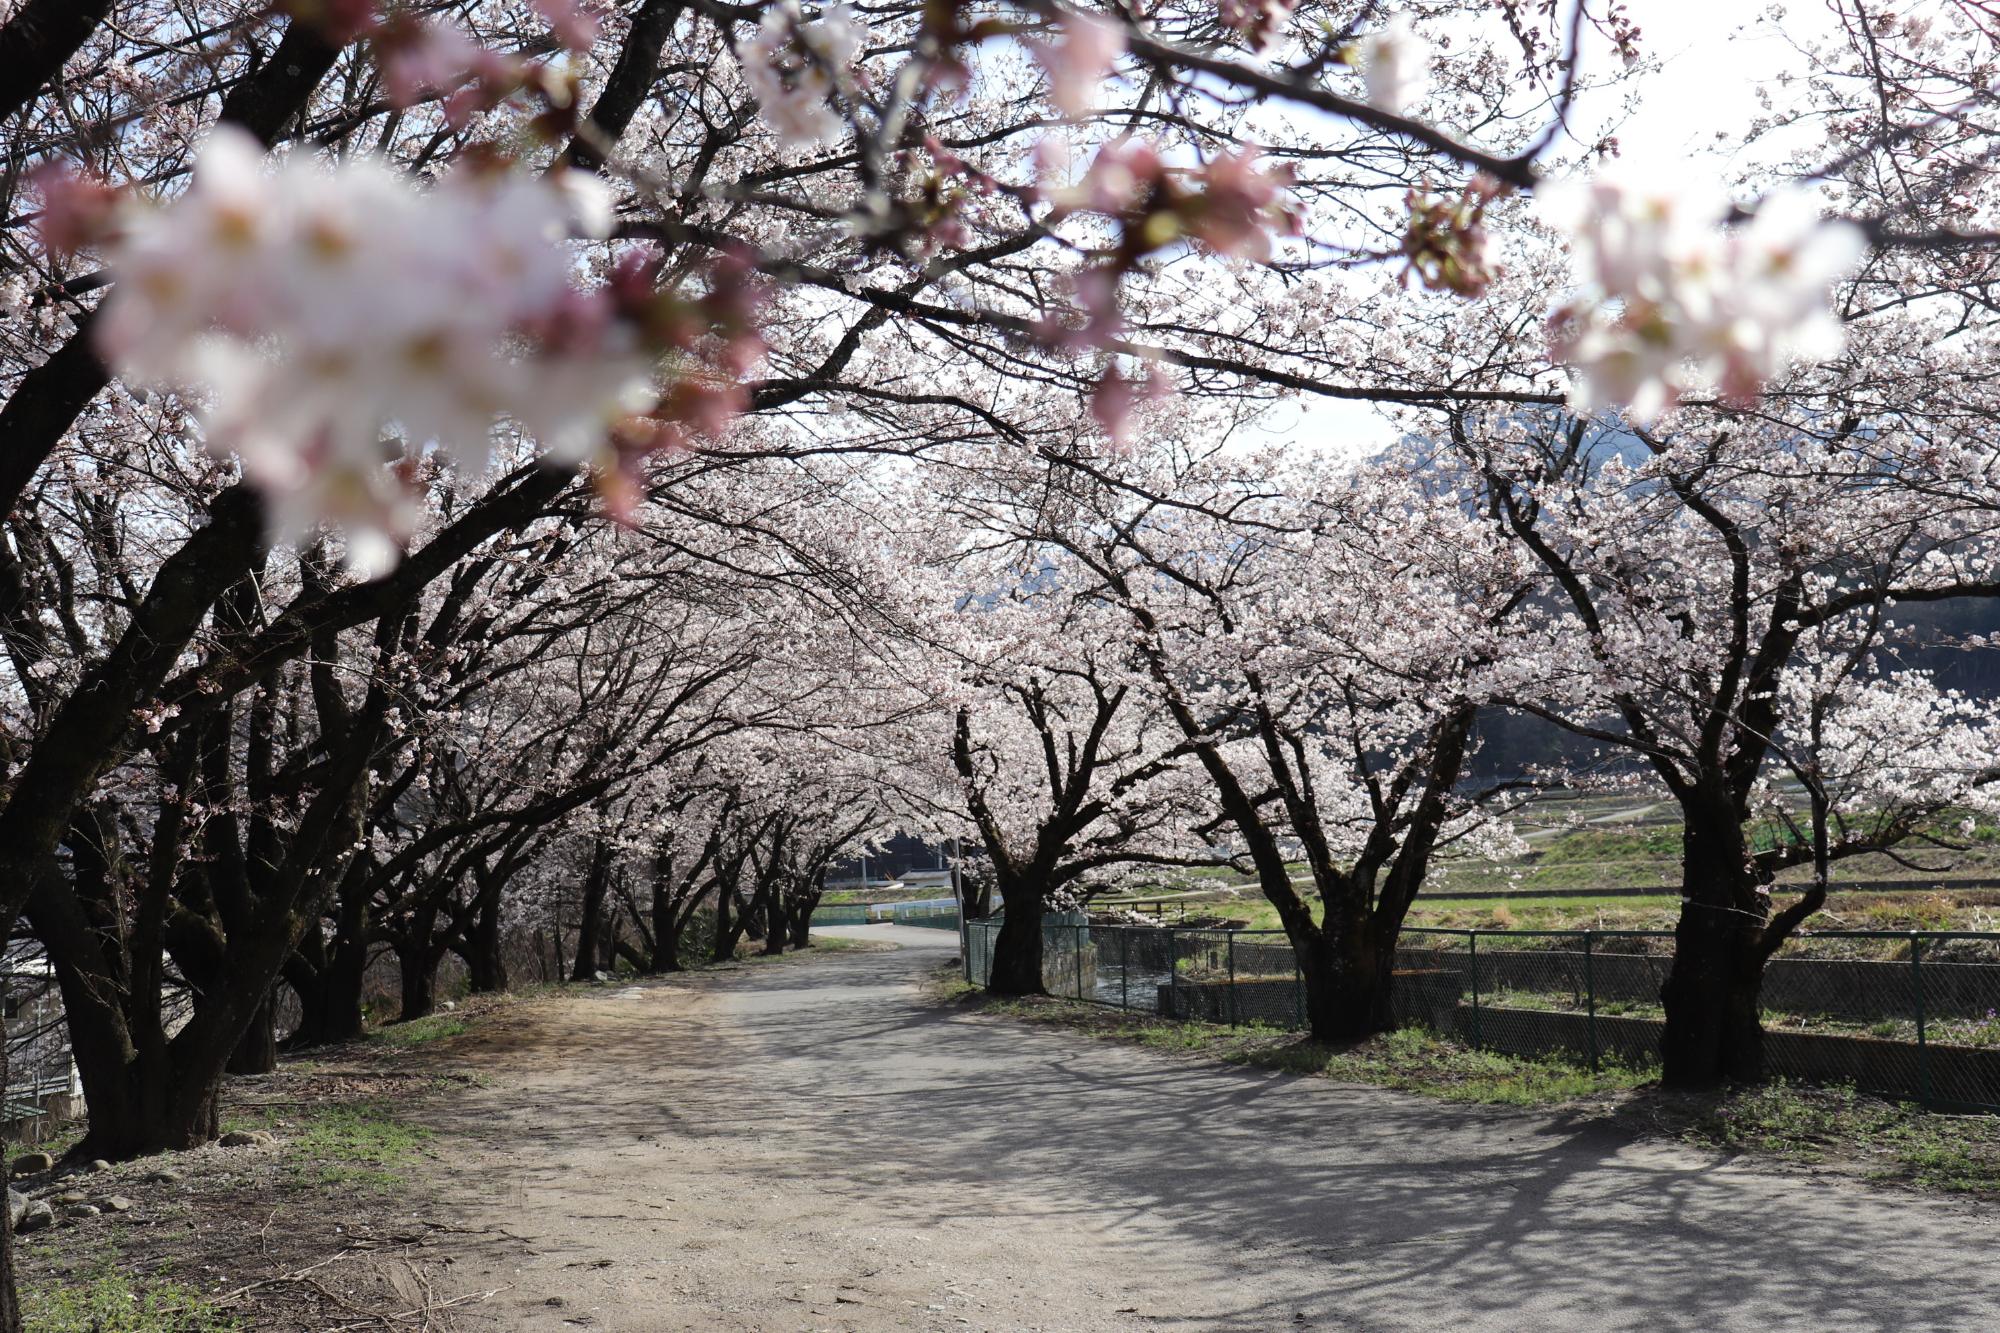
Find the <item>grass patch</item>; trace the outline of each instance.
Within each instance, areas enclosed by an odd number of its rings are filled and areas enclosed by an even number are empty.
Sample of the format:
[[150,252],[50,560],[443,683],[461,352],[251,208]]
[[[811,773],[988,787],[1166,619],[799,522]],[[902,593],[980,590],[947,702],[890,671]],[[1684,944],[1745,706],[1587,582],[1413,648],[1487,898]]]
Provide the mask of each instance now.
[[1653,1072],[1606,1061],[1598,1071],[1562,1060],[1537,1060],[1472,1049],[1423,1029],[1406,1029],[1347,1046],[1318,1045],[1289,1030],[1257,1024],[1236,1027],[1156,1018],[1065,1000],[992,998],[951,968],[928,979],[932,997],[999,1015],[1183,1056],[1393,1089],[1446,1101],[1540,1108],[1599,1102],[1587,1112],[1644,1134],[1788,1162],[1850,1169],[1873,1181],[1928,1191],[2000,1198],[2000,1116],[1942,1114],[1846,1088],[1776,1083],[1717,1095],[1670,1093],[1654,1089],[1627,1096],[1653,1082]]
[[25,1327],[38,1333],[222,1333],[242,1327],[235,1319],[220,1312],[191,1289],[171,1282],[139,1288],[123,1275],[110,1270],[81,1283],[53,1286],[44,1284],[26,1285],[20,1293]]
[[319,1187],[334,1186],[373,1190],[393,1189],[406,1183],[405,1169],[426,1151],[433,1132],[400,1120],[387,1101],[367,1101],[313,1108],[302,1115],[278,1116],[273,1113],[255,1113],[232,1119],[226,1129],[266,1129],[276,1134],[286,1149],[287,1169],[297,1184]]
[[984,994],[982,989],[968,980],[957,965],[953,964],[939,970],[930,981],[928,988],[936,998],[948,1003],[963,1003],[972,1001]]
[[[989,1002],[982,1007],[996,1014],[1069,1028],[1102,1038],[1239,1065],[1390,1088],[1454,1102],[1543,1107],[1561,1105],[1635,1088],[1652,1075],[1608,1061],[1598,1070],[1555,1060],[1535,1060],[1470,1049],[1422,1029],[1405,1029],[1347,1046],[1325,1046],[1299,1037],[1298,1033],[1256,1023],[1237,1027],[1153,1018],[1061,1000],[1029,999]],[[980,992],[955,975],[934,979],[932,992],[942,999],[961,1001]]]
[[[1408,927],[1459,930],[1523,930],[1672,931],[1682,910],[1678,891],[1657,880],[1633,885],[1658,891],[1627,896],[1609,893],[1559,897],[1532,890],[1567,886],[1537,881],[1483,884],[1476,878],[1440,874],[1414,903],[1407,918]],[[1808,923],[1809,930],[2000,930],[2000,889],[1933,889],[1914,886],[1908,891],[1834,891],[1826,908]],[[1276,909],[1252,887],[1198,892],[1172,902],[1158,924],[1173,926],[1185,919],[1221,918],[1240,923],[1243,930],[1280,931]],[[1619,881],[1578,871],[1576,887],[1615,888]],[[1856,957],[1904,946],[1887,941],[1849,944]],[[1511,888],[1506,897],[1468,898],[1452,892],[1477,888]],[[1508,947],[1538,947],[1533,940],[1515,940]],[[1307,892],[1305,901],[1318,911],[1318,897]],[[1405,943],[1421,946],[1424,937],[1411,935]],[[1794,891],[1798,885],[1780,884],[1780,895]],[[1548,939],[1540,947],[1557,947],[1558,941]],[[1829,946],[1823,941],[1812,948],[1824,952]]]
[[811,938],[809,947],[816,951],[844,952],[842,951],[869,952],[880,951],[880,942],[857,939],[852,937],[828,936],[814,934]]
[[463,1034],[468,1028],[466,1020],[455,1013],[439,1013],[403,1022],[392,1023],[377,1030],[370,1035],[375,1040],[392,1047],[408,1048]]
[[32,1141],[0,1142],[0,1151],[10,1163],[19,1156],[32,1153],[46,1153],[59,1161],[82,1139],[87,1129],[87,1122],[81,1119],[56,1122],[40,1139]]
[[1629,1090],[1650,1079],[1651,1075],[1608,1060],[1595,1070],[1561,1061],[1529,1059],[1470,1049],[1421,1029],[1411,1028],[1389,1033],[1351,1047],[1335,1048],[1298,1040],[1256,1052],[1239,1062],[1414,1092],[1448,1101],[1521,1106],[1555,1106]]
[[1780,1082],[1723,1095],[1695,1114],[1679,1133],[1687,1141],[1805,1164],[1853,1164],[1871,1178],[1936,1191],[2000,1197],[2000,1118],[1981,1115],[1954,1116],[1928,1112],[1913,1104],[1882,1099],[1842,1087],[1811,1087]]

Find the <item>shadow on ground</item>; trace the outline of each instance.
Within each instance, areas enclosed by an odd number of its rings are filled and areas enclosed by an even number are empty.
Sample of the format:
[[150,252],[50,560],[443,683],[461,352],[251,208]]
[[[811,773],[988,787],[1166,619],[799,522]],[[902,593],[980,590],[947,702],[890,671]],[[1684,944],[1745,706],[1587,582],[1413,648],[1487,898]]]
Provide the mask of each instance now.
[[[644,1147],[668,1139],[704,1169],[753,1156],[742,1185],[903,1235],[970,1226],[995,1241],[1001,1271],[985,1280],[1034,1285],[1052,1262],[1088,1265],[1105,1303],[1088,1317],[1051,1310],[1037,1327],[1590,1329],[1979,1328],[2000,1324],[1991,1209],[1876,1194],[1844,1183],[1762,1173],[1715,1156],[1513,1110],[1454,1106],[1270,1072],[1195,1064],[920,1002],[916,983],[956,941],[899,929],[900,953],[830,955],[807,964],[755,966],[687,983],[603,990],[535,1015],[536,1041],[492,1073],[495,1086],[457,1106],[453,1125],[499,1153],[523,1199],[564,1189],[583,1153],[633,1148],[618,1207],[577,1214],[584,1222],[647,1220],[646,1194],[675,1189],[672,1172],[650,1177]],[[1059,1241],[1006,1272],[1006,1233],[1016,1226]],[[847,1325],[921,1328],[953,1305]]]

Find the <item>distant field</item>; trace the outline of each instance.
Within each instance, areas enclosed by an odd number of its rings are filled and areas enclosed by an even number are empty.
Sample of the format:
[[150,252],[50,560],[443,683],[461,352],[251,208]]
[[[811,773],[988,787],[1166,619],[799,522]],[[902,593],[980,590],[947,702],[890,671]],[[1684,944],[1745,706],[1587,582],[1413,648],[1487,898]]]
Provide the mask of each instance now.
[[[1673,928],[1681,905],[1677,895],[1554,897],[1523,893],[1502,899],[1420,896],[1407,919],[1408,925],[1457,929],[1551,929],[1662,930]],[[1817,929],[2000,931],[2000,890],[1935,891],[1915,890],[1907,892],[1833,893],[1828,906],[1811,923]],[[1185,921],[1228,922],[1243,930],[1280,930],[1276,910],[1253,889],[1190,894],[1167,900],[1158,919],[1169,925]]]
[[[1410,924],[1462,928],[1576,929],[1670,929],[1678,915],[1680,826],[1673,803],[1645,797],[1584,796],[1547,799],[1523,812],[1515,826],[1529,850],[1507,861],[1447,859],[1438,865],[1410,917]],[[1815,923],[1822,928],[2000,930],[2000,891],[1953,887],[1952,880],[2000,877],[2000,828],[1983,821],[1973,829],[1967,851],[1924,850],[1919,871],[1880,855],[1853,858],[1835,865],[1833,901]],[[1167,908],[1167,920],[1179,915],[1222,917],[1255,929],[1277,929],[1277,914],[1256,889],[1228,871],[1190,873],[1124,894],[1135,897],[1151,892],[1185,896]],[[1908,884],[1908,892],[1841,895],[1838,885],[1863,881]],[[1545,897],[1551,890],[1657,890],[1643,895]],[[1810,873],[1803,866],[1780,876],[1780,889],[1800,886]],[[1506,892],[1506,899],[1454,897],[1474,892]]]
[[906,901],[917,901],[950,896],[952,891],[948,884],[931,884],[891,889],[878,884],[864,889],[856,887],[828,891],[820,901],[827,905]]

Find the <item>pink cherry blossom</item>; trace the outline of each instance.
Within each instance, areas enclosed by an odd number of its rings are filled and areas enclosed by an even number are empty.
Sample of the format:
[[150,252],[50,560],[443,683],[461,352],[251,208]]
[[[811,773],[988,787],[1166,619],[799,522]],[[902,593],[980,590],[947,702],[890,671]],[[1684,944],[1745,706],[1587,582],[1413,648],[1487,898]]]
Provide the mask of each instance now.
[[1826,307],[1828,287],[1855,264],[1865,247],[1858,227],[1824,220],[1810,196],[1796,190],[1774,190],[1748,222],[1729,227],[1727,199],[1718,188],[1691,187],[1679,173],[1666,173],[1641,186],[1610,177],[1543,191],[1543,214],[1568,235],[1581,290],[1550,317],[1551,353],[1579,376],[1573,399],[1583,411],[1622,408],[1636,422],[1649,424],[1697,384],[1711,385],[1729,402],[1748,403],[1795,358],[1823,359],[1840,350],[1842,334]]
[[[210,449],[241,459],[246,476],[272,495],[280,535],[296,537],[328,519],[379,535],[353,543],[377,568],[386,546],[409,529],[400,487],[384,463],[436,445],[473,477],[487,467],[492,433],[507,422],[531,432],[551,458],[576,464],[598,456],[617,421],[648,408],[658,396],[650,331],[619,314],[612,289],[577,290],[566,245],[582,213],[601,214],[597,193],[562,178],[460,171],[421,191],[373,158],[356,157],[327,172],[300,154],[269,168],[248,136],[220,128],[204,148],[190,189],[156,211],[136,211],[112,259],[125,275],[104,306],[97,337],[106,354],[132,382],[199,390]],[[715,318],[729,322],[728,344],[740,343],[749,313],[727,295],[688,334],[689,347]],[[705,408],[700,428],[719,431],[723,417]]]
[[830,102],[850,77],[866,38],[866,29],[847,5],[828,6],[814,23],[805,21],[796,0],[787,0],[767,10],[756,36],[738,47],[737,58],[763,118],[787,147],[809,148],[832,142],[845,132],[845,122]]
[[1103,80],[1126,49],[1125,31],[1117,21],[1094,15],[1067,11],[1058,21],[1055,34],[1050,39],[1026,43],[1038,63],[1043,67],[1049,79],[1049,100],[1061,114],[1072,118],[1084,115],[1099,101]]
[[601,22],[595,6],[587,0],[534,0],[535,9],[550,25],[552,34],[561,45],[572,51],[589,51],[601,31]]

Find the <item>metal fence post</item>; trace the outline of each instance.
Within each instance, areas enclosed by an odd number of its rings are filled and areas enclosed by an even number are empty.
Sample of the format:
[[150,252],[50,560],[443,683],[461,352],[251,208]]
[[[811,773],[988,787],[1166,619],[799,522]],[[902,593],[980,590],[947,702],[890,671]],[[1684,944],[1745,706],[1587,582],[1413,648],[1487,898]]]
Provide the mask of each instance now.
[[1168,1011],[1166,1017],[1176,1019],[1180,1017],[1178,999],[1178,977],[1176,965],[1177,956],[1174,935],[1175,927],[1165,927],[1165,936],[1168,983]]
[[1584,933],[1584,962],[1586,993],[1588,1045],[1591,1068],[1595,1073],[1600,1068],[1600,1047],[1596,1019],[1594,980],[1594,932],[1587,929]]
[[1469,982],[1471,994],[1472,1021],[1471,1044],[1476,1050],[1481,1044],[1481,1027],[1478,974],[1477,969],[1477,930],[1467,931],[1469,959]]
[[1121,943],[1121,1010],[1129,1010],[1129,951],[1130,929],[1125,927],[1119,927],[1119,936]]
[[1232,928],[1226,934],[1228,957],[1228,973],[1230,1026],[1238,1026],[1238,1000],[1236,988],[1236,973],[1234,947],[1235,932]]
[[1913,995],[1916,1027],[1917,1056],[1921,1096],[1927,1106],[1935,1101],[1927,1049],[1926,1014],[1925,997],[1921,967],[1922,935],[1912,930],[1910,937]]
[[1075,973],[1076,997],[1081,1001],[1086,999],[1084,983],[1083,951],[1088,939],[1089,928],[1087,924],[1078,925],[1075,946]]

